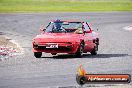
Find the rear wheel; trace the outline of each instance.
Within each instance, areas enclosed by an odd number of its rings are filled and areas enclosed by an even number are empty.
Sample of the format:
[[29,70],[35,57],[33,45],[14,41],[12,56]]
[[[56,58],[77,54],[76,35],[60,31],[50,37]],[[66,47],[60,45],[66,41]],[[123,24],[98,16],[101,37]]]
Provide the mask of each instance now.
[[98,47],[97,43],[95,47],[94,45],[94,49],[90,52],[92,56],[93,55],[97,55]]
[[40,58],[42,56],[42,52],[34,52],[34,56],[37,58]]
[[76,53],[77,58],[78,57],[82,57],[83,55],[84,45],[85,44],[81,43]]

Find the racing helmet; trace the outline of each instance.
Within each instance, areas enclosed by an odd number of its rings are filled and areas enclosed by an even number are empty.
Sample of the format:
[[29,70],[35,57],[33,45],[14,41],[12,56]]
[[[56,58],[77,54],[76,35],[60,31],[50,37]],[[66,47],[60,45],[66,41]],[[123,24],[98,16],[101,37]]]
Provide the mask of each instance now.
[[58,18],[55,22],[54,20],[54,23],[55,29],[61,29],[62,23]]

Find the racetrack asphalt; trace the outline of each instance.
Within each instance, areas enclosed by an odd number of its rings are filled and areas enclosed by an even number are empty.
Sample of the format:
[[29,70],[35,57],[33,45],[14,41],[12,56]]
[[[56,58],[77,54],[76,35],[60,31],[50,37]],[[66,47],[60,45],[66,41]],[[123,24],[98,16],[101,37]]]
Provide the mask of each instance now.
[[[24,50],[24,54],[14,57],[8,59],[0,62],[0,88],[41,88],[46,87],[50,88],[67,87],[67,88],[74,87],[79,87],[77,83],[76,82],[75,77],[77,72],[77,68],[81,65],[83,66],[87,73],[89,73],[98,74],[96,73],[105,74],[112,73],[117,74],[121,74],[123,73],[132,75],[132,31],[125,30],[123,29],[124,27],[132,25],[132,12],[91,12],[87,13],[25,13],[19,14],[21,13],[0,14],[0,32],[4,34],[17,42]],[[54,57],[50,54],[43,54],[42,58],[38,59],[34,57],[32,52],[31,50],[32,44],[31,46],[32,38],[34,37],[38,34],[40,33],[39,28],[42,26],[46,26],[49,21],[55,19],[59,19],[68,20],[73,19],[81,21],[87,21],[91,24],[94,29],[99,29],[98,32],[100,36],[100,43],[99,48],[98,55],[94,56],[92,56],[88,53],[89,54],[84,54],[83,58],[75,58],[75,56],[63,54],[65,55],[60,54]],[[118,86],[113,84],[112,85],[108,84],[103,84],[101,85],[92,85],[92,87],[108,87],[108,85],[112,86]],[[90,87],[89,85],[85,85],[84,87]]]

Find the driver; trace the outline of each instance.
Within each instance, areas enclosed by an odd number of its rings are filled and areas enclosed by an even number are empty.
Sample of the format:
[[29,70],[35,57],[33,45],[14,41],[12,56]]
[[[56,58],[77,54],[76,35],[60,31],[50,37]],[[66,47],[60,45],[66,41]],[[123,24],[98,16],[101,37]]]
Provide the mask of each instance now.
[[57,28],[57,30],[61,29],[61,27],[62,23],[58,22],[55,22],[54,24],[56,30]]
[[58,32],[65,31],[62,27],[62,22],[60,20],[56,20],[54,23],[54,29],[53,27],[54,31]]

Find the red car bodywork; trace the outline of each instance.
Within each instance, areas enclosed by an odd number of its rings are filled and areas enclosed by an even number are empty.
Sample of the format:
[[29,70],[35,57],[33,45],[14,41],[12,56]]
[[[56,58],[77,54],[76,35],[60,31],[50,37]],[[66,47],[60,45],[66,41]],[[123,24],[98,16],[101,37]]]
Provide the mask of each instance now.
[[[87,22],[79,22],[82,26],[82,28],[80,30],[83,32],[81,33],[73,33],[75,32],[69,33],[54,33],[42,31],[42,33],[41,34],[36,36],[33,40],[32,43],[33,47],[32,49],[34,53],[40,52],[51,53],[65,53],[74,54],[78,51],[78,47],[79,48],[81,43],[83,43],[83,51],[84,53],[91,52],[95,47],[95,46],[99,44],[99,38],[97,33],[93,32],[91,28]],[[75,22],[76,24],[76,21],[62,21],[60,22],[65,22],[70,23],[70,22],[74,23]],[[86,27],[84,31],[84,25],[85,23],[85,27]],[[53,20],[52,23],[54,22]],[[66,28],[65,30],[67,30]],[[70,30],[72,30],[71,28]],[[86,29],[87,28],[89,29]]]

